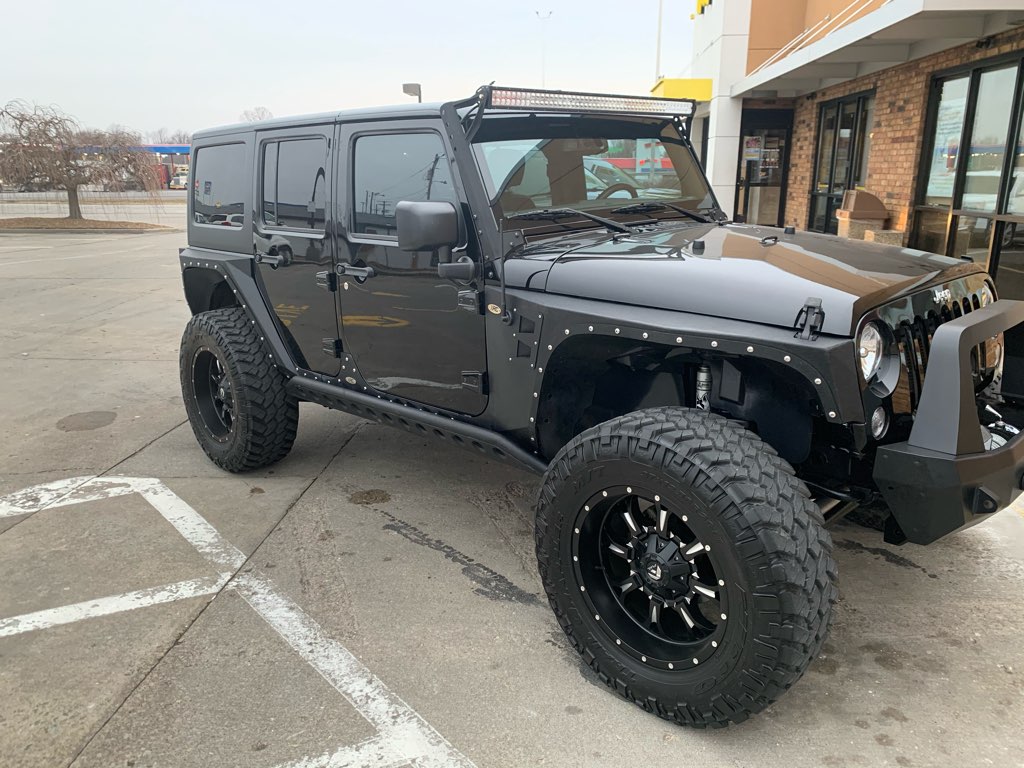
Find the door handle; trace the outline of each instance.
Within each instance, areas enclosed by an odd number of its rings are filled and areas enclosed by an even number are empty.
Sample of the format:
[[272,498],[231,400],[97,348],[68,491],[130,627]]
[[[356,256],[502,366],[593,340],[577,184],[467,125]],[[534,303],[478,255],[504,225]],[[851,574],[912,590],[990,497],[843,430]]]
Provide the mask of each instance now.
[[266,264],[273,269],[277,269],[283,261],[282,257],[276,254],[258,252],[255,257],[256,262],[260,264]]
[[365,279],[370,278],[375,276],[375,272],[372,267],[366,266],[357,266],[347,263],[341,263],[336,266],[336,273],[339,275]]

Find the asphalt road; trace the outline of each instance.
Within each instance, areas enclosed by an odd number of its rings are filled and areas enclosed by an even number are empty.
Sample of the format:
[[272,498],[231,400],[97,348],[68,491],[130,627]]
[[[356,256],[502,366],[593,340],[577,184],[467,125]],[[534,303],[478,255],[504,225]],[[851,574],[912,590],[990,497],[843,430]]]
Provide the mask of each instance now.
[[183,233],[137,235],[0,235],[0,692],[0,765],[21,766],[462,766],[853,766],[1024,765],[1024,519],[1017,507],[928,548],[886,546],[872,533],[848,526],[834,530],[842,591],[830,640],[801,683],[760,717],[723,731],[701,732],[672,727],[617,698],[594,680],[567,646],[543,598],[532,555],[531,510],[536,478],[463,452],[303,404],[298,442],[288,459],[263,472],[233,477],[214,468],[200,451],[185,420],[177,379],[177,343],[187,317],[176,258]]

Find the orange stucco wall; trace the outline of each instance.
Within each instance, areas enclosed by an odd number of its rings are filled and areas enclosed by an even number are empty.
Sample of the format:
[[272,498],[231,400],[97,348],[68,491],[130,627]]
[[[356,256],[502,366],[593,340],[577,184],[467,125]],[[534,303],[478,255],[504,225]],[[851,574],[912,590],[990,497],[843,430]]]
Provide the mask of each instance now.
[[748,48],[747,73],[752,71],[803,32],[813,28],[829,16],[835,23],[824,22],[819,29],[800,42],[801,47],[821,39],[829,33],[878,9],[884,4],[885,0],[828,0],[752,0]]

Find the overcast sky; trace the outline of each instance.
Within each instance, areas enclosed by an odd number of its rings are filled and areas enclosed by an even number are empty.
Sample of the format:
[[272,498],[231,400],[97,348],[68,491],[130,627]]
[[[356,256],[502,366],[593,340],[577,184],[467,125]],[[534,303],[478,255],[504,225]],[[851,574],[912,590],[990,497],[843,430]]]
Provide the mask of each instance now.
[[[527,3],[494,3],[483,0],[340,0],[325,2],[175,0],[171,2],[17,0],[5,5],[0,104],[15,98],[59,106],[89,127],[122,124],[146,134],[161,128],[190,130],[237,121],[242,110],[262,105],[278,116],[408,101],[400,85],[409,81],[422,83],[425,102],[463,97],[485,82],[524,86],[541,86],[541,28],[546,38],[546,85],[551,88],[646,94],[654,81],[658,0],[636,0],[626,3],[603,0],[532,0]],[[665,0],[661,70],[670,75],[682,69],[691,48],[690,0]],[[534,11],[553,14],[542,23]]]

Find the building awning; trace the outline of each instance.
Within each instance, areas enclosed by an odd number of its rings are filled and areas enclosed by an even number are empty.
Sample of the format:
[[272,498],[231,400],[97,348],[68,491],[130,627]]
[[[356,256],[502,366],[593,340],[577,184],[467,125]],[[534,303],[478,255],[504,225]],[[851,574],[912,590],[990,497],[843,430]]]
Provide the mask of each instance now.
[[873,73],[956,46],[985,38],[1024,24],[1024,0],[979,0],[969,3],[959,0],[890,0],[878,9],[803,47],[795,40],[788,54],[769,61],[732,86],[730,96],[781,97],[801,95]]

